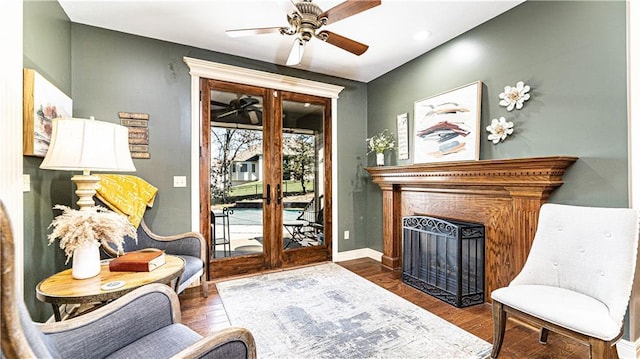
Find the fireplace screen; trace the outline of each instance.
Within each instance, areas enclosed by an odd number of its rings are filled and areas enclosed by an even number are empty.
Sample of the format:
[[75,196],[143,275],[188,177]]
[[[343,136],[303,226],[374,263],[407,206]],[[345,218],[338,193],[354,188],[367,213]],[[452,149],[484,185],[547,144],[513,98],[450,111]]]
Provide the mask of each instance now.
[[484,228],[483,224],[446,220],[423,216],[403,217],[403,282],[457,307],[466,307],[484,302]]

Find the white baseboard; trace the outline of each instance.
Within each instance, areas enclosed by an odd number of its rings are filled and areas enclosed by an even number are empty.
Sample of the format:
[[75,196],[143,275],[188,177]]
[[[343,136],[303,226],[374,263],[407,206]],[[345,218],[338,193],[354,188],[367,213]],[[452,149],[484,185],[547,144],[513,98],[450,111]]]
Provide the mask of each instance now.
[[636,359],[640,358],[640,338],[634,343],[628,340],[620,340],[617,344],[617,349],[620,359]]
[[381,261],[382,253],[378,251],[368,248],[359,249],[342,252],[339,252],[334,256],[333,261],[336,262],[349,260],[363,258],[370,258],[375,260],[379,262]]

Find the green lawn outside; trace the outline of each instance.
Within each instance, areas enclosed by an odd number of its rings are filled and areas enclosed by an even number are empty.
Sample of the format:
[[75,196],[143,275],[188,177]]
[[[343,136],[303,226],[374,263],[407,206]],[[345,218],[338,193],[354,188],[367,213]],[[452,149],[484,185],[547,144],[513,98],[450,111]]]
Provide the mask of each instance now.
[[[230,196],[237,197],[241,197],[262,194],[263,182],[261,181],[258,181],[231,187]],[[287,180],[283,182],[283,193],[299,193],[302,191],[302,187],[300,181]],[[312,192],[314,189],[313,182],[306,182],[306,188],[307,192]]]

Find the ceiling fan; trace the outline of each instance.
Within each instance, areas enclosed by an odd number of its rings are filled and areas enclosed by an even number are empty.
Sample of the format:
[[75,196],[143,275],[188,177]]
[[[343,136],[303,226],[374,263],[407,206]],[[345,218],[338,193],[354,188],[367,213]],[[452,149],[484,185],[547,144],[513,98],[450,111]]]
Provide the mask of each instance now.
[[219,109],[213,109],[212,112],[214,118],[219,119],[234,115],[239,116],[244,119],[248,119],[251,124],[258,124],[261,120],[262,115],[261,106],[257,98],[249,97],[241,97],[236,99],[232,99],[229,104],[213,100],[211,102],[212,107],[222,107]]
[[285,65],[292,66],[299,64],[302,58],[305,44],[314,37],[359,56],[368,49],[369,46],[327,30],[317,31],[323,26],[333,23],[382,4],[380,0],[348,0],[335,6],[328,10],[323,12],[320,7],[311,0],[290,0],[295,8],[287,17],[290,27],[276,27],[245,29],[227,30],[227,34],[232,37],[267,34],[279,32],[283,35],[296,35],[294,42]]

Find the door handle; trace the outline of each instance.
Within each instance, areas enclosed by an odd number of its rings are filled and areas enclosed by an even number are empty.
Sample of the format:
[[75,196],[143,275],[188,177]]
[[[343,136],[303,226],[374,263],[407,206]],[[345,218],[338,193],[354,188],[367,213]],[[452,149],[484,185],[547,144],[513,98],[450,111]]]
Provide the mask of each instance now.
[[268,206],[269,205],[271,204],[271,199],[270,192],[271,188],[270,184],[267,184],[266,189],[266,197],[261,198],[264,199],[265,199]]
[[279,206],[282,202],[282,196],[281,185],[279,184],[277,184],[276,189],[277,203]]

